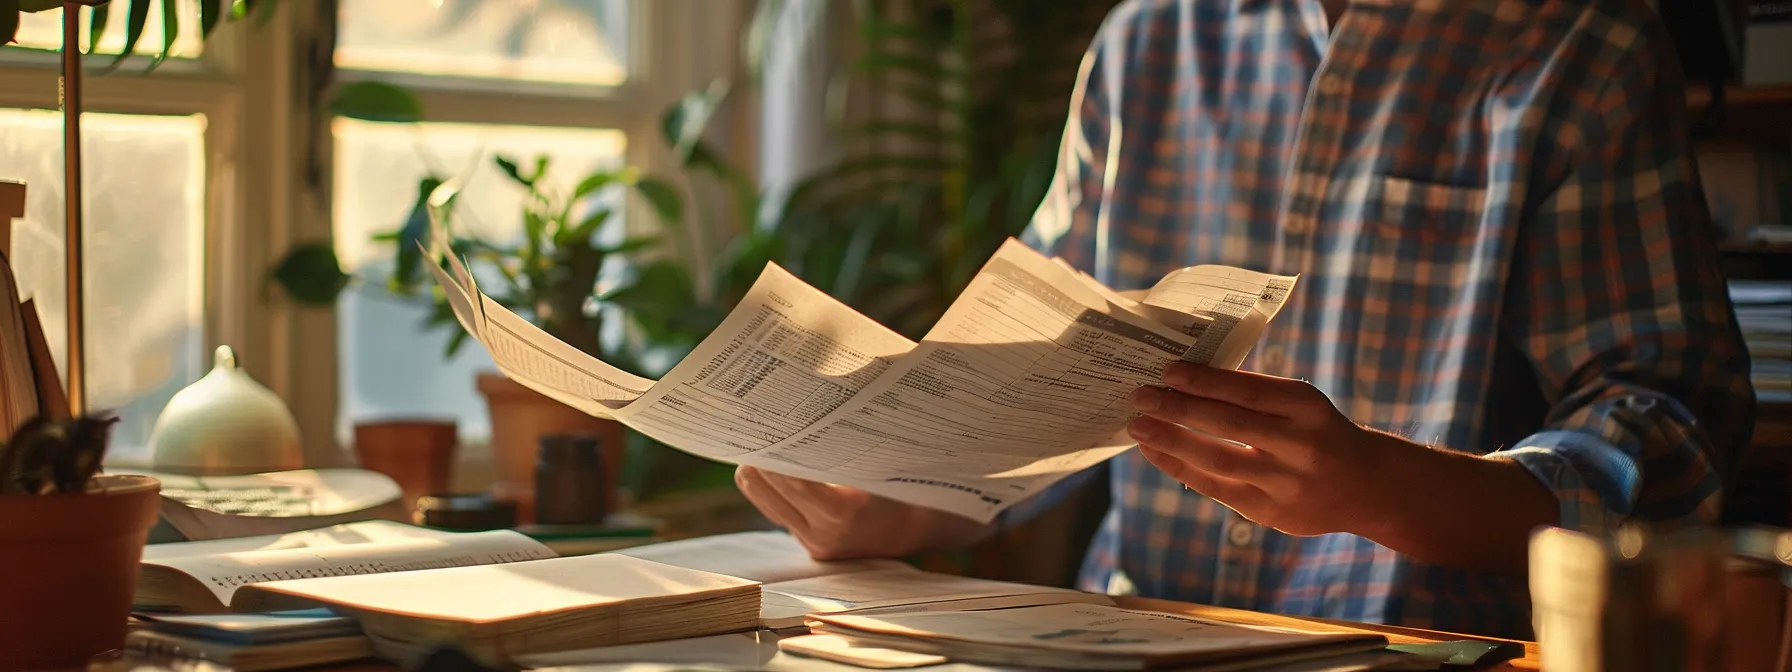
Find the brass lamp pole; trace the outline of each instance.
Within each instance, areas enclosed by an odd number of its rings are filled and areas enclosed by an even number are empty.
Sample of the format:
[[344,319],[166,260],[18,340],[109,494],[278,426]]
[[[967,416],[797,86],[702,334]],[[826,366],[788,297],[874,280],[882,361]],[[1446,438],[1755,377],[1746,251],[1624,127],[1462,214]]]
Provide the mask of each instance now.
[[61,53],[60,97],[64,123],[65,187],[65,248],[68,393],[71,414],[78,417],[84,414],[88,403],[85,385],[84,281],[82,223],[81,118],[82,109],[82,72],[79,43],[81,9],[86,6],[103,4],[109,0],[63,0],[63,43]]

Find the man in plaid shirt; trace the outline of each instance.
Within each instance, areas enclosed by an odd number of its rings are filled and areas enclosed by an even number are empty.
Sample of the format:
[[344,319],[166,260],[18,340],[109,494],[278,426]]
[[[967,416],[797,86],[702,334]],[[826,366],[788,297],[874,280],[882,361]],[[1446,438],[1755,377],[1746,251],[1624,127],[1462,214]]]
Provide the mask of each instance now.
[[[1114,499],[1084,566],[1079,587],[1259,610],[1517,637],[1530,635],[1524,570],[1528,532],[1544,524],[1603,533],[1628,517],[1664,524],[1713,523],[1753,425],[1753,396],[1688,139],[1683,84],[1668,35],[1639,0],[1292,0],[1128,0],[1110,15],[1084,62],[1054,188],[1023,239],[1118,288],[1144,288],[1175,267],[1216,263],[1302,277],[1294,294],[1241,371],[1172,367],[1163,387],[1138,390],[1132,434],[1140,445],[1106,464]],[[737,479],[746,495],[821,558],[888,556],[970,543],[991,531],[963,519],[842,488],[743,469]],[[1009,524],[1058,500],[1049,494],[1010,511]]]

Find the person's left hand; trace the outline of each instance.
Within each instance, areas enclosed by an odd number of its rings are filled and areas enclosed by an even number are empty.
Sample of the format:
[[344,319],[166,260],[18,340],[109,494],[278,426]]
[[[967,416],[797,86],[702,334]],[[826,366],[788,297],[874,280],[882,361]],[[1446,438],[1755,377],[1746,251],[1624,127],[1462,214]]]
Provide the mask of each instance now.
[[1359,426],[1338,411],[1323,393],[1304,381],[1175,362],[1164,371],[1167,388],[1142,387],[1133,394],[1134,407],[1141,415],[1127,427],[1145,458],[1168,475],[1255,522],[1289,534],[1305,536],[1338,532],[1361,533],[1382,516],[1388,455],[1418,444]]

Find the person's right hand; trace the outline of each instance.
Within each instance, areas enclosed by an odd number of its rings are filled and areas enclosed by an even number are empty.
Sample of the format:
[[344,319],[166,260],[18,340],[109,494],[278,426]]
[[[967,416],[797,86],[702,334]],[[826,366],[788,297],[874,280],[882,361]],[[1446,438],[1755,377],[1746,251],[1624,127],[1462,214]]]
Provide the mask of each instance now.
[[742,493],[771,521],[787,529],[818,561],[832,561],[862,558],[895,558],[926,550],[961,547],[977,542],[991,531],[991,526],[941,511],[898,502],[855,488],[808,481],[744,466],[738,468],[735,479]]

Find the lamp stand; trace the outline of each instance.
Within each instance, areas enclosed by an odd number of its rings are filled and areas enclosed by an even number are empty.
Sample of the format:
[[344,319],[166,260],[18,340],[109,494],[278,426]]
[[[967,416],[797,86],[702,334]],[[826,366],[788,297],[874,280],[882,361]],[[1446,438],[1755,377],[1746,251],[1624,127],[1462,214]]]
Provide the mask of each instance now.
[[83,186],[81,163],[82,65],[79,45],[82,2],[64,0],[63,5],[63,43],[61,53],[60,97],[64,123],[65,191],[65,241],[67,360],[69,409],[76,418],[86,413],[88,403],[85,384],[84,282],[82,224]]

